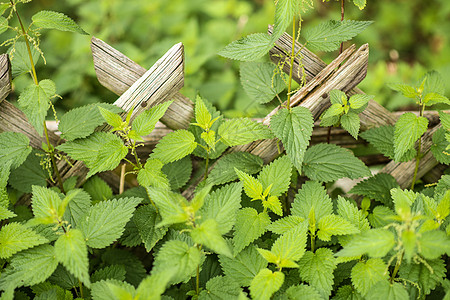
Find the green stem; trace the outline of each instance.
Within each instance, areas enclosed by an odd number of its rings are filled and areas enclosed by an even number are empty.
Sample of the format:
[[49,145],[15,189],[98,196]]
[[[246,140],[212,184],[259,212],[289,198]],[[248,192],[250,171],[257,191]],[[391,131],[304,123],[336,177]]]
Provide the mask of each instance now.
[[311,232],[311,252],[313,252],[314,254],[315,248],[315,234],[312,234]]
[[[419,165],[421,157],[421,151],[422,137],[420,137],[418,143],[418,147],[416,156],[416,160],[414,173],[412,182],[411,187],[410,189],[413,190],[414,188],[417,176]],[[420,99],[419,103],[420,107],[420,117],[423,117],[425,106]]]
[[59,187],[62,193],[65,194],[65,191],[63,186],[63,182],[57,166],[53,147],[52,148],[49,139],[48,131],[45,120],[44,121],[44,131],[47,145],[52,163],[55,174],[56,174]]
[[81,281],[79,279],[79,285],[81,298],[85,299],[84,298],[83,291],[83,286]]
[[209,159],[209,151],[206,151],[207,154],[206,155],[205,170],[205,172],[203,181],[206,181],[208,176]]
[[131,150],[135,158],[137,165],[138,168],[141,169],[143,168],[139,158],[137,154],[137,152],[135,146],[136,145],[133,145],[132,150]]
[[288,85],[287,102],[287,109],[291,110],[290,109],[290,106],[291,90],[293,72],[293,68],[295,57],[295,44],[296,40],[295,36],[296,32],[295,28],[296,22],[295,15],[293,18],[293,30],[292,43],[292,47],[290,59],[290,68]]
[[404,254],[404,253],[403,249],[402,251],[399,258],[397,258],[396,264],[393,272],[391,276],[391,282],[393,281],[396,276],[398,272],[402,262]]

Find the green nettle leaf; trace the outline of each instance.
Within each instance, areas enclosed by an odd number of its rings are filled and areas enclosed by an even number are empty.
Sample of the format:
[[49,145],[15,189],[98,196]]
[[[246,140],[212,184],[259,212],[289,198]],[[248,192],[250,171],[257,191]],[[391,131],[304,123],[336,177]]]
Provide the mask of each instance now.
[[319,144],[311,147],[307,150],[304,159],[304,163],[303,170],[306,176],[311,179],[327,182],[333,181],[345,177],[353,179],[369,176],[372,174],[371,173],[367,166],[360,160],[354,156],[352,152],[348,150],[332,144]]
[[394,90],[402,93],[405,97],[414,99],[415,98],[419,96],[419,94],[415,87],[412,86],[407,84],[401,83],[391,83],[387,85]]
[[169,282],[174,275],[177,269],[171,268],[173,269],[168,269],[153,275],[146,277],[139,285],[136,291],[135,299],[139,299],[158,300],[162,298],[160,297],[164,292]]
[[91,285],[91,293],[92,299],[99,300],[115,300],[128,299],[132,299],[135,292],[135,288],[130,284],[126,282],[121,281],[114,279],[106,279],[108,280],[103,280],[96,282]]
[[308,224],[305,222],[288,231],[277,239],[272,246],[271,251],[277,257],[277,261],[278,267],[298,267],[298,264],[291,264],[299,259],[303,256],[305,252]]
[[276,42],[281,35],[285,32],[287,26],[291,24],[294,18],[299,12],[299,6],[302,1],[298,0],[280,0],[276,2],[275,17],[275,21],[272,36],[271,42]]
[[302,299],[317,300],[321,300],[323,299],[321,295],[313,287],[308,285],[301,284],[299,285],[293,285],[288,288],[285,293],[285,296],[286,294],[288,300]]
[[378,258],[384,257],[394,246],[396,242],[394,235],[391,231],[384,229],[372,229],[362,233],[362,234],[356,236],[340,251],[335,255],[343,257],[356,257],[362,255],[366,253],[371,257]]
[[156,255],[153,268],[152,267],[151,275],[157,274],[165,270],[175,268],[176,272],[170,281],[171,283],[175,284],[186,280],[195,275],[197,267],[200,264],[202,255],[200,251],[197,247],[190,247],[184,242],[176,240],[170,240],[162,245],[162,246]]
[[368,197],[377,201],[379,201],[386,205],[386,206],[393,207],[393,204],[391,198],[390,190],[394,188],[399,188],[398,183],[392,175],[383,173],[379,173],[371,177],[370,177],[360,182],[352,188],[349,192],[355,194]]
[[313,210],[315,215],[314,219],[318,222],[323,217],[332,214],[333,210],[333,205],[331,199],[328,195],[323,185],[318,182],[312,181],[307,181],[301,188],[296,196],[291,208],[291,214],[295,216],[299,216],[306,220],[309,218],[310,211]]
[[[191,158],[187,156],[177,161],[164,165],[162,169],[161,169],[168,179],[172,190],[176,190],[182,187],[187,183],[191,176],[192,170],[192,163]],[[234,169],[233,172],[234,174]]]
[[136,226],[143,243],[147,251],[150,252],[157,242],[164,237],[168,229],[167,227],[161,227],[157,228],[156,225],[161,222],[161,216],[157,213],[155,208],[151,205],[145,205],[138,208],[135,213],[133,220]]
[[222,142],[228,146],[244,145],[252,142],[257,140],[268,139],[273,138],[269,128],[262,124],[252,120],[248,118],[238,118],[224,121],[220,126],[218,130]]
[[199,298],[201,300],[226,299],[237,299],[242,291],[238,283],[234,282],[230,277],[216,276],[218,277],[211,278],[206,284],[206,288],[200,293]]
[[321,119],[325,119],[330,118],[335,116],[339,116],[344,112],[344,108],[342,104],[338,103],[334,103],[336,104],[333,104],[325,111],[321,117]]
[[361,94],[358,94],[351,96],[349,100],[349,104],[351,109],[357,110],[367,105],[370,100],[374,98],[375,97],[371,95]]
[[[372,128],[361,133],[360,136],[362,137],[384,155],[391,159],[394,159],[394,126],[388,125],[390,126],[384,126]],[[410,160],[415,157],[417,151],[413,148],[411,148],[396,162],[405,162]]]
[[123,198],[119,199],[114,199],[100,202],[91,207],[85,218],[81,223],[79,228],[85,237],[86,243],[89,247],[96,248],[103,248],[109,245],[119,238],[122,234],[125,226],[132,216],[136,206],[143,200],[140,198]]
[[29,138],[23,134],[14,132],[2,132],[0,135],[0,165],[8,165],[12,168],[16,168],[20,166],[26,159],[32,150]]
[[45,117],[50,106],[50,99],[54,96],[56,92],[56,88],[54,82],[48,79],[43,79],[45,80],[40,81],[38,85],[34,84],[30,84],[20,95],[18,101],[20,109],[24,112],[28,119],[30,123],[36,130],[41,137],[43,134]]
[[[338,196],[337,210],[339,215],[340,216],[348,221],[356,227],[360,232],[364,232],[370,229],[369,223],[367,219],[360,209],[359,211],[357,206],[351,203],[351,202],[340,196]],[[352,236],[348,236],[346,237],[340,237],[339,242],[344,246],[348,241],[352,239]]]
[[78,33],[85,35],[89,34],[87,33],[69,17],[61,13],[52,11],[45,11],[40,11],[32,16],[33,25],[40,28],[51,29],[56,29],[62,31],[66,31]]
[[290,110],[284,109],[280,109],[271,119],[270,125],[272,130],[276,137],[282,141],[287,153],[293,164],[301,174],[303,158],[304,160],[305,151],[308,146],[312,134],[313,120],[311,112],[306,108],[298,106]]
[[263,195],[263,187],[261,183],[258,180],[251,176],[235,168],[235,171],[238,176],[240,180],[243,184],[244,190],[248,197],[249,197],[253,200],[262,199]]
[[446,113],[442,111],[439,111],[439,115],[440,119],[441,122],[443,127],[448,131],[450,130],[450,114]]
[[88,105],[70,110],[62,116],[58,125],[58,128],[61,133],[61,137],[68,141],[72,141],[79,138],[84,138],[88,136],[94,132],[95,128],[103,124],[104,120],[101,114],[100,115],[99,107],[103,108],[114,113],[119,113],[124,111],[122,109],[114,105],[106,103],[97,103]]
[[341,21],[329,20],[311,28],[306,28],[303,32],[303,38],[308,41],[308,46],[311,50],[320,51],[335,51],[340,45],[340,43],[351,39],[367,28],[374,21],[361,21],[347,20]]
[[431,231],[427,231],[422,233],[420,237],[418,237],[418,247],[419,251],[417,251],[427,259],[434,259],[438,258],[443,254],[450,253],[450,238],[442,231],[435,230]]
[[226,242],[218,230],[218,226],[217,222],[213,219],[208,219],[203,222],[198,226],[194,228],[191,232],[191,236],[194,242],[198,244],[204,245],[211,249],[215,252],[232,258],[232,253]]
[[2,270],[2,275],[0,278],[0,290],[12,289],[17,287],[26,286],[31,286],[45,281],[55,270],[58,264],[57,260],[55,258],[55,251],[53,246],[46,244],[22,251],[14,256],[7,267]]
[[173,101],[168,101],[157,105],[143,112],[137,116],[134,120],[132,124],[132,130],[134,130],[138,136],[144,136],[150,134],[154,129],[156,124],[159,120],[165,113]]
[[231,258],[220,254],[219,258],[220,264],[226,276],[233,280],[241,286],[250,286],[252,279],[257,275],[259,271],[267,267],[268,263],[258,252],[254,246],[249,246],[243,250],[238,254],[236,256]]
[[116,130],[122,127],[123,121],[121,116],[106,109],[102,107],[98,107],[100,113],[106,122]]
[[269,230],[275,233],[280,235],[284,234],[292,229],[294,229],[303,222],[305,221],[305,219],[301,217],[293,215],[290,215],[272,222],[267,228]]
[[232,42],[219,52],[218,54],[224,57],[237,60],[244,61],[253,61],[258,59],[267,54],[272,47],[271,38],[268,34],[264,33],[255,33],[242,38],[238,40]]
[[445,83],[443,78],[440,74],[439,72],[433,70],[433,71],[428,72],[423,76],[419,82],[421,82],[425,81],[423,87],[423,95],[434,92],[435,93],[441,94],[441,95],[445,93]]
[[140,170],[138,174],[137,179],[140,185],[145,187],[146,186],[151,186],[159,188],[168,189],[169,187],[169,181],[166,176],[161,170],[163,166],[162,162],[156,159],[148,159],[143,169]]
[[266,231],[267,227],[271,222],[268,213],[258,213],[255,209],[251,208],[244,208],[238,211],[236,220],[234,237],[233,239],[235,248],[234,249],[234,254],[238,253],[247,246],[262,235]]
[[361,10],[365,8],[366,4],[366,0],[353,0],[353,3]]
[[216,139],[215,132],[211,130],[210,131],[201,133],[201,137],[206,143],[210,148],[214,150],[215,148]]
[[405,300],[410,299],[408,293],[403,285],[403,284],[395,282],[391,284],[388,280],[381,280],[374,285],[369,291],[366,296],[366,299],[371,300],[380,300],[384,299],[395,300]]
[[88,287],[90,286],[90,282],[88,270],[88,264],[89,266],[87,247],[85,242],[84,237],[81,231],[77,229],[71,229],[65,233],[66,234],[61,235],[55,243],[55,255],[57,260],[61,263],[77,278],[81,280],[82,283]]
[[207,182],[216,185],[223,184],[228,182],[233,181],[238,178],[238,176],[233,168],[237,168],[243,172],[247,174],[254,174],[261,171],[263,164],[263,160],[258,156],[245,152],[233,152],[225,155],[218,160],[208,176]]
[[318,248],[315,253],[308,251],[303,256],[298,263],[300,276],[303,280],[307,282],[318,291],[322,296],[325,299],[329,298],[332,288],[334,276],[333,272],[336,267],[335,259],[331,250],[326,248]]
[[117,135],[111,133],[101,132],[97,132],[84,139],[79,139],[67,142],[57,147],[57,149],[66,153],[75,160],[81,160],[85,162],[86,166],[90,169],[87,175],[88,178],[99,172],[111,170],[117,167],[120,162],[128,153],[128,149]]
[[11,172],[8,183],[14,188],[22,192],[27,193],[32,193],[32,185],[47,186],[48,173],[41,165],[41,158],[37,154],[39,153],[38,150],[33,150],[29,156],[26,159],[20,166],[13,170]]
[[[414,263],[409,264],[405,264],[400,268],[399,273],[399,277],[409,280],[410,282],[418,284],[418,286],[415,285],[411,287],[409,291],[411,296],[420,295],[427,295],[438,286],[446,275],[446,269],[444,261],[441,259],[434,260],[426,260],[426,266],[423,262],[418,264]],[[420,291],[417,289],[420,288]]]
[[394,157],[396,161],[400,160],[405,153],[411,148],[413,147],[415,142],[426,132],[428,125],[428,120],[424,117],[418,117],[412,113],[404,113],[398,120],[395,125],[394,144]]
[[205,200],[204,204],[200,210],[200,214],[204,220],[213,219],[217,222],[217,228],[220,234],[225,234],[229,232],[235,224],[237,211],[241,206],[241,199],[242,183],[231,183],[212,192]]
[[159,159],[163,164],[169,163],[181,159],[190,154],[194,151],[197,146],[194,135],[190,132],[186,130],[179,130],[172,132],[162,138],[153,151],[150,157],[155,159]]
[[440,103],[449,104],[450,104],[450,100],[446,97],[443,95],[436,93],[432,92],[425,95],[425,97],[423,97],[423,102],[428,106]]
[[146,188],[149,196],[155,203],[158,208],[158,212],[162,215],[162,222],[158,224],[158,227],[165,225],[169,225],[179,223],[184,223],[189,219],[189,215],[187,211],[189,204],[187,200],[181,195],[164,189],[151,188]]
[[78,228],[84,217],[88,213],[91,206],[91,199],[89,194],[83,190],[76,189],[77,192],[68,204],[63,215],[63,219],[76,228]]
[[437,161],[443,164],[449,165],[450,163],[450,155],[445,154],[444,152],[446,152],[446,148],[449,147],[450,143],[449,141],[447,141],[445,137],[446,131],[444,128],[439,128],[433,135],[432,139],[433,143],[430,149]]
[[122,265],[111,265],[105,267],[101,269],[98,269],[92,274],[90,279],[91,283],[94,283],[98,281],[110,279],[116,279],[114,280],[124,281],[126,272],[125,267]]
[[277,159],[268,165],[264,167],[258,176],[258,181],[262,183],[263,190],[265,190],[272,185],[269,194],[273,196],[279,196],[288,190],[290,184],[292,165],[290,161],[288,156],[284,156]]
[[369,259],[364,262],[359,262],[352,268],[351,275],[352,282],[355,287],[363,296],[367,295],[368,291],[379,281],[388,279],[387,267],[384,261],[379,258],[374,259]]
[[254,278],[251,283],[250,288],[250,293],[253,299],[267,300],[265,299],[269,300],[274,293],[280,289],[284,282],[285,277],[284,273],[278,271],[274,272],[266,268],[261,270]]
[[48,242],[48,240],[42,236],[38,234],[30,228],[26,226],[19,223],[14,222],[3,226],[0,231],[0,259],[5,259],[10,257],[14,254],[18,252],[38,245],[43,244]]
[[5,207],[0,205],[0,221],[15,217],[17,216],[16,214],[9,210]]
[[342,115],[340,120],[341,122],[341,126],[348,132],[356,139],[358,139],[358,135],[360,127],[360,119],[358,115],[354,113],[350,112],[347,114]]
[[32,207],[33,213],[38,222],[44,224],[59,223],[63,215],[58,213],[61,205],[62,201],[58,194],[58,193],[45,187],[36,186],[32,186],[33,195],[32,198]]
[[264,208],[269,209],[274,213],[280,216],[284,215],[283,214],[281,201],[275,196],[269,196],[267,199],[262,201],[262,204]]
[[259,62],[244,62],[240,64],[240,78],[242,86],[249,97],[261,104],[269,102],[278,94],[284,90],[285,84],[279,74],[274,73],[276,67],[273,63]]
[[97,202],[105,200],[111,198],[113,193],[111,187],[104,181],[99,177],[98,176],[94,176],[90,178],[89,178],[83,186],[83,188],[91,197],[93,202]]
[[372,226],[372,227],[377,228],[383,227],[391,223],[394,219],[396,215],[395,214],[391,209],[385,206],[376,206],[373,210],[371,214],[369,214],[368,218]]
[[196,124],[198,125],[205,130],[210,128],[210,124],[212,117],[201,97],[197,95],[195,102],[195,109],[194,109]]
[[[29,72],[32,70],[30,58],[29,57],[27,45],[24,41],[17,41],[14,46],[8,50],[8,54],[10,54],[11,64],[11,69],[13,78],[25,73]],[[40,54],[34,47],[30,47],[31,53],[32,53],[33,61],[34,65],[36,65],[40,58]]]
[[353,225],[348,221],[341,217],[336,215],[327,215],[320,219],[318,225],[318,230],[317,234],[318,238],[324,241],[331,241],[331,236],[336,235],[345,235],[359,233],[360,231]]
[[8,29],[8,21],[5,17],[1,16],[0,17],[0,34],[4,32]]

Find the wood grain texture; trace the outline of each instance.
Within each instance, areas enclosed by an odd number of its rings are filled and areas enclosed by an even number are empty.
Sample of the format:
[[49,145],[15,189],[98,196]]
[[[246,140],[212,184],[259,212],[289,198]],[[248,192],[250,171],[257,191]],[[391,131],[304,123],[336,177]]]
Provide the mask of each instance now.
[[7,54],[1,54],[0,57],[0,102],[4,100],[9,94],[11,90],[11,68],[9,58]]

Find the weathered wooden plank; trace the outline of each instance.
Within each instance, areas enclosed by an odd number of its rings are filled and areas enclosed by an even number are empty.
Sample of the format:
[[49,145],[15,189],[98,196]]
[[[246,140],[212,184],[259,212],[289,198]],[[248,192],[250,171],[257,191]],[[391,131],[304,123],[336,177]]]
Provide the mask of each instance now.
[[9,94],[11,90],[11,68],[9,58],[7,54],[3,54],[1,55],[0,56],[0,102],[4,100]]
[[[99,82],[104,86],[118,95],[122,95],[128,89],[140,78],[146,73],[146,69],[136,63],[120,52],[101,40],[94,37],[91,40],[91,47],[93,55],[94,65]],[[193,116],[193,104],[188,98],[177,91],[170,97],[176,101],[169,107],[166,115],[160,120],[170,128],[174,129],[187,128]]]

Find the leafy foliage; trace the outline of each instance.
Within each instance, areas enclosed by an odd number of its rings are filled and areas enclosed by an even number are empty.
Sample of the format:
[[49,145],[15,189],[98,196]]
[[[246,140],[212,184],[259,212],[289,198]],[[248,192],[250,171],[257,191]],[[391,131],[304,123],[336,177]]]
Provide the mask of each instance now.
[[19,223],[13,222],[2,227],[0,231],[0,258],[3,259],[11,257],[14,254],[22,250],[30,248],[48,242],[48,240],[36,233],[31,229]]
[[414,144],[422,135],[426,131],[428,124],[428,120],[423,117],[418,117],[412,113],[404,113],[399,119],[396,123],[395,127],[394,138],[394,160],[400,160],[403,156]]
[[244,61],[253,61],[258,59],[265,55],[270,50],[271,46],[270,42],[271,38],[268,34],[264,33],[256,33],[232,42],[219,52],[218,54],[224,57],[237,60]]
[[75,32],[82,34],[88,34],[84,30],[71,19],[67,16],[61,13],[52,11],[41,11],[32,16],[33,24],[38,27],[48,29],[58,29],[56,30]]
[[221,141],[228,146],[244,145],[254,141],[264,139],[268,139],[272,138],[270,130],[264,125],[251,120],[246,118],[236,119],[228,120],[222,123],[218,129],[218,133],[221,137]]
[[197,146],[193,134],[185,130],[180,130],[170,133],[161,139],[152,153],[151,158],[158,159],[164,164],[176,161],[192,153]]

